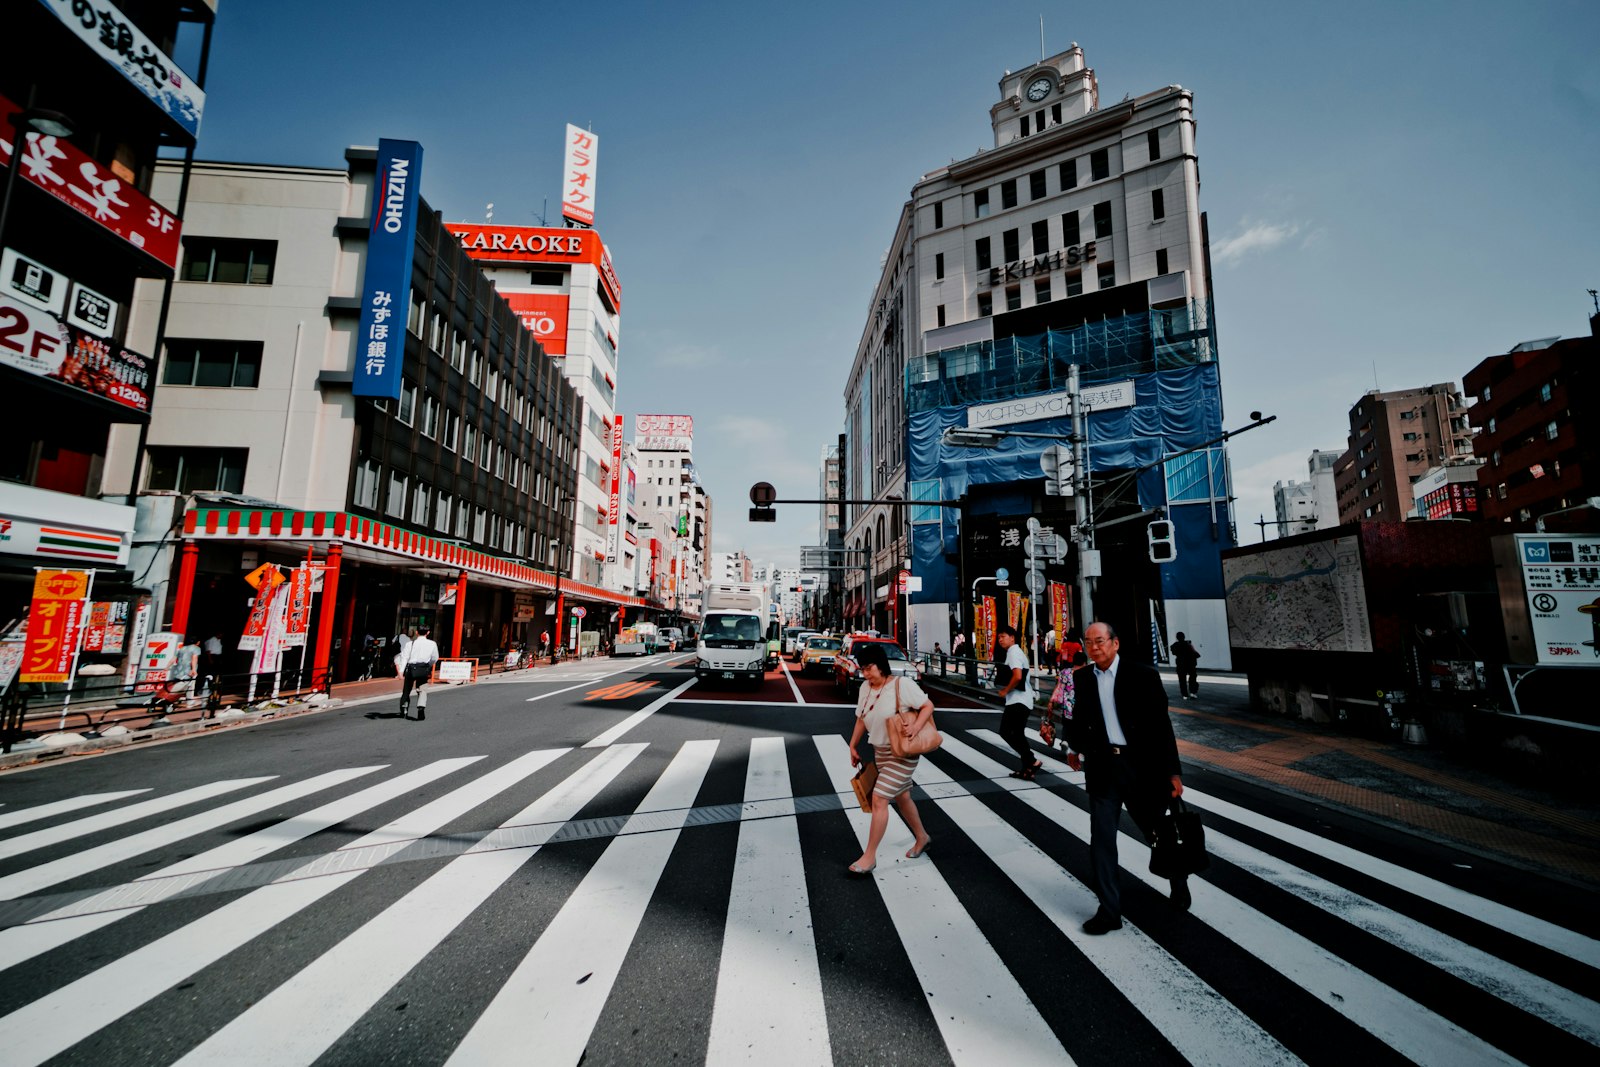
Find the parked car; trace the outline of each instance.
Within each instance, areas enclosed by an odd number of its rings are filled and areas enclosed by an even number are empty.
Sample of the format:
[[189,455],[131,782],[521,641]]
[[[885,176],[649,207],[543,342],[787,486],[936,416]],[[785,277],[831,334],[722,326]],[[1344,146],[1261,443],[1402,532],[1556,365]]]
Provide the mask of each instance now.
[[683,630],[676,627],[661,627],[657,633],[657,640],[658,650],[676,652],[684,646],[685,639]]
[[844,639],[842,647],[834,661],[834,679],[836,689],[854,699],[864,677],[851,652],[868,643],[878,644],[883,647],[892,674],[916,679],[921,671],[908,657],[893,638],[866,634],[850,634]]
[[836,657],[842,643],[840,638],[814,634],[807,638],[800,659],[800,673],[805,676],[814,672],[825,673],[833,669]]

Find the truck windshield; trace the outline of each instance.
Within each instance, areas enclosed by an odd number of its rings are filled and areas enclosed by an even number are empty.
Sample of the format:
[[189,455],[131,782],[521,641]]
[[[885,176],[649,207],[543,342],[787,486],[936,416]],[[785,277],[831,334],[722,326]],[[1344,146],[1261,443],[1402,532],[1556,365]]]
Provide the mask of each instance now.
[[707,641],[716,640],[733,640],[756,641],[761,639],[760,622],[755,617],[743,615],[713,615],[706,617],[702,631],[702,639]]

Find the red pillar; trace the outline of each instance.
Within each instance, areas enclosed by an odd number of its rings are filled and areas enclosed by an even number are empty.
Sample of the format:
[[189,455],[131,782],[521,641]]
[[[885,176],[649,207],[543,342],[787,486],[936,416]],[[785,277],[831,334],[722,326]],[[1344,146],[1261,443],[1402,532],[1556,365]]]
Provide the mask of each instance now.
[[559,654],[558,650],[562,648],[564,612],[564,594],[558,593],[556,603],[554,639],[552,647],[552,660]]
[[342,543],[335,542],[330,545],[324,566],[322,600],[317,632],[313,669],[313,687],[326,689],[332,682],[328,667],[335,622],[340,566],[342,558]]
[[453,623],[452,645],[451,658],[460,658],[465,604],[467,592],[467,573],[463,571],[459,574],[456,586],[456,598]]
[[177,590],[175,596],[171,627],[173,632],[186,635],[196,575],[198,559],[198,543],[186,539],[181,546],[181,559]]

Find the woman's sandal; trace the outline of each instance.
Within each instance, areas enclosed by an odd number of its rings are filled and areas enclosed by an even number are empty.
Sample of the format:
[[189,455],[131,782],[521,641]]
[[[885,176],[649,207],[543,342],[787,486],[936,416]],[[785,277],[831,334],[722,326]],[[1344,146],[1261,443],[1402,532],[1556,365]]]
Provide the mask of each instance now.
[[1036,761],[1031,767],[1010,773],[1010,777],[1022,780],[1034,780],[1036,774],[1042,767],[1042,761]]
[[923,855],[931,844],[931,838],[919,847],[914,847],[906,852],[906,858],[911,859],[918,858]]
[[875,870],[876,864],[863,868],[858,867],[853,863],[847,867],[847,873],[852,876],[857,877],[864,877],[871,874]]

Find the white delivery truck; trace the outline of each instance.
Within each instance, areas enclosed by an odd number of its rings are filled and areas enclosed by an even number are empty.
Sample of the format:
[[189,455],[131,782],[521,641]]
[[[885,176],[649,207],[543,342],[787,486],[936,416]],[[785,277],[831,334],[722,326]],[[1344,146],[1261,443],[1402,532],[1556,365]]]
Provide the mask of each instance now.
[[709,583],[704,587],[703,618],[696,649],[696,676],[702,680],[743,680],[758,688],[764,677],[768,655],[767,636],[769,611],[768,588],[764,583],[723,583]]

